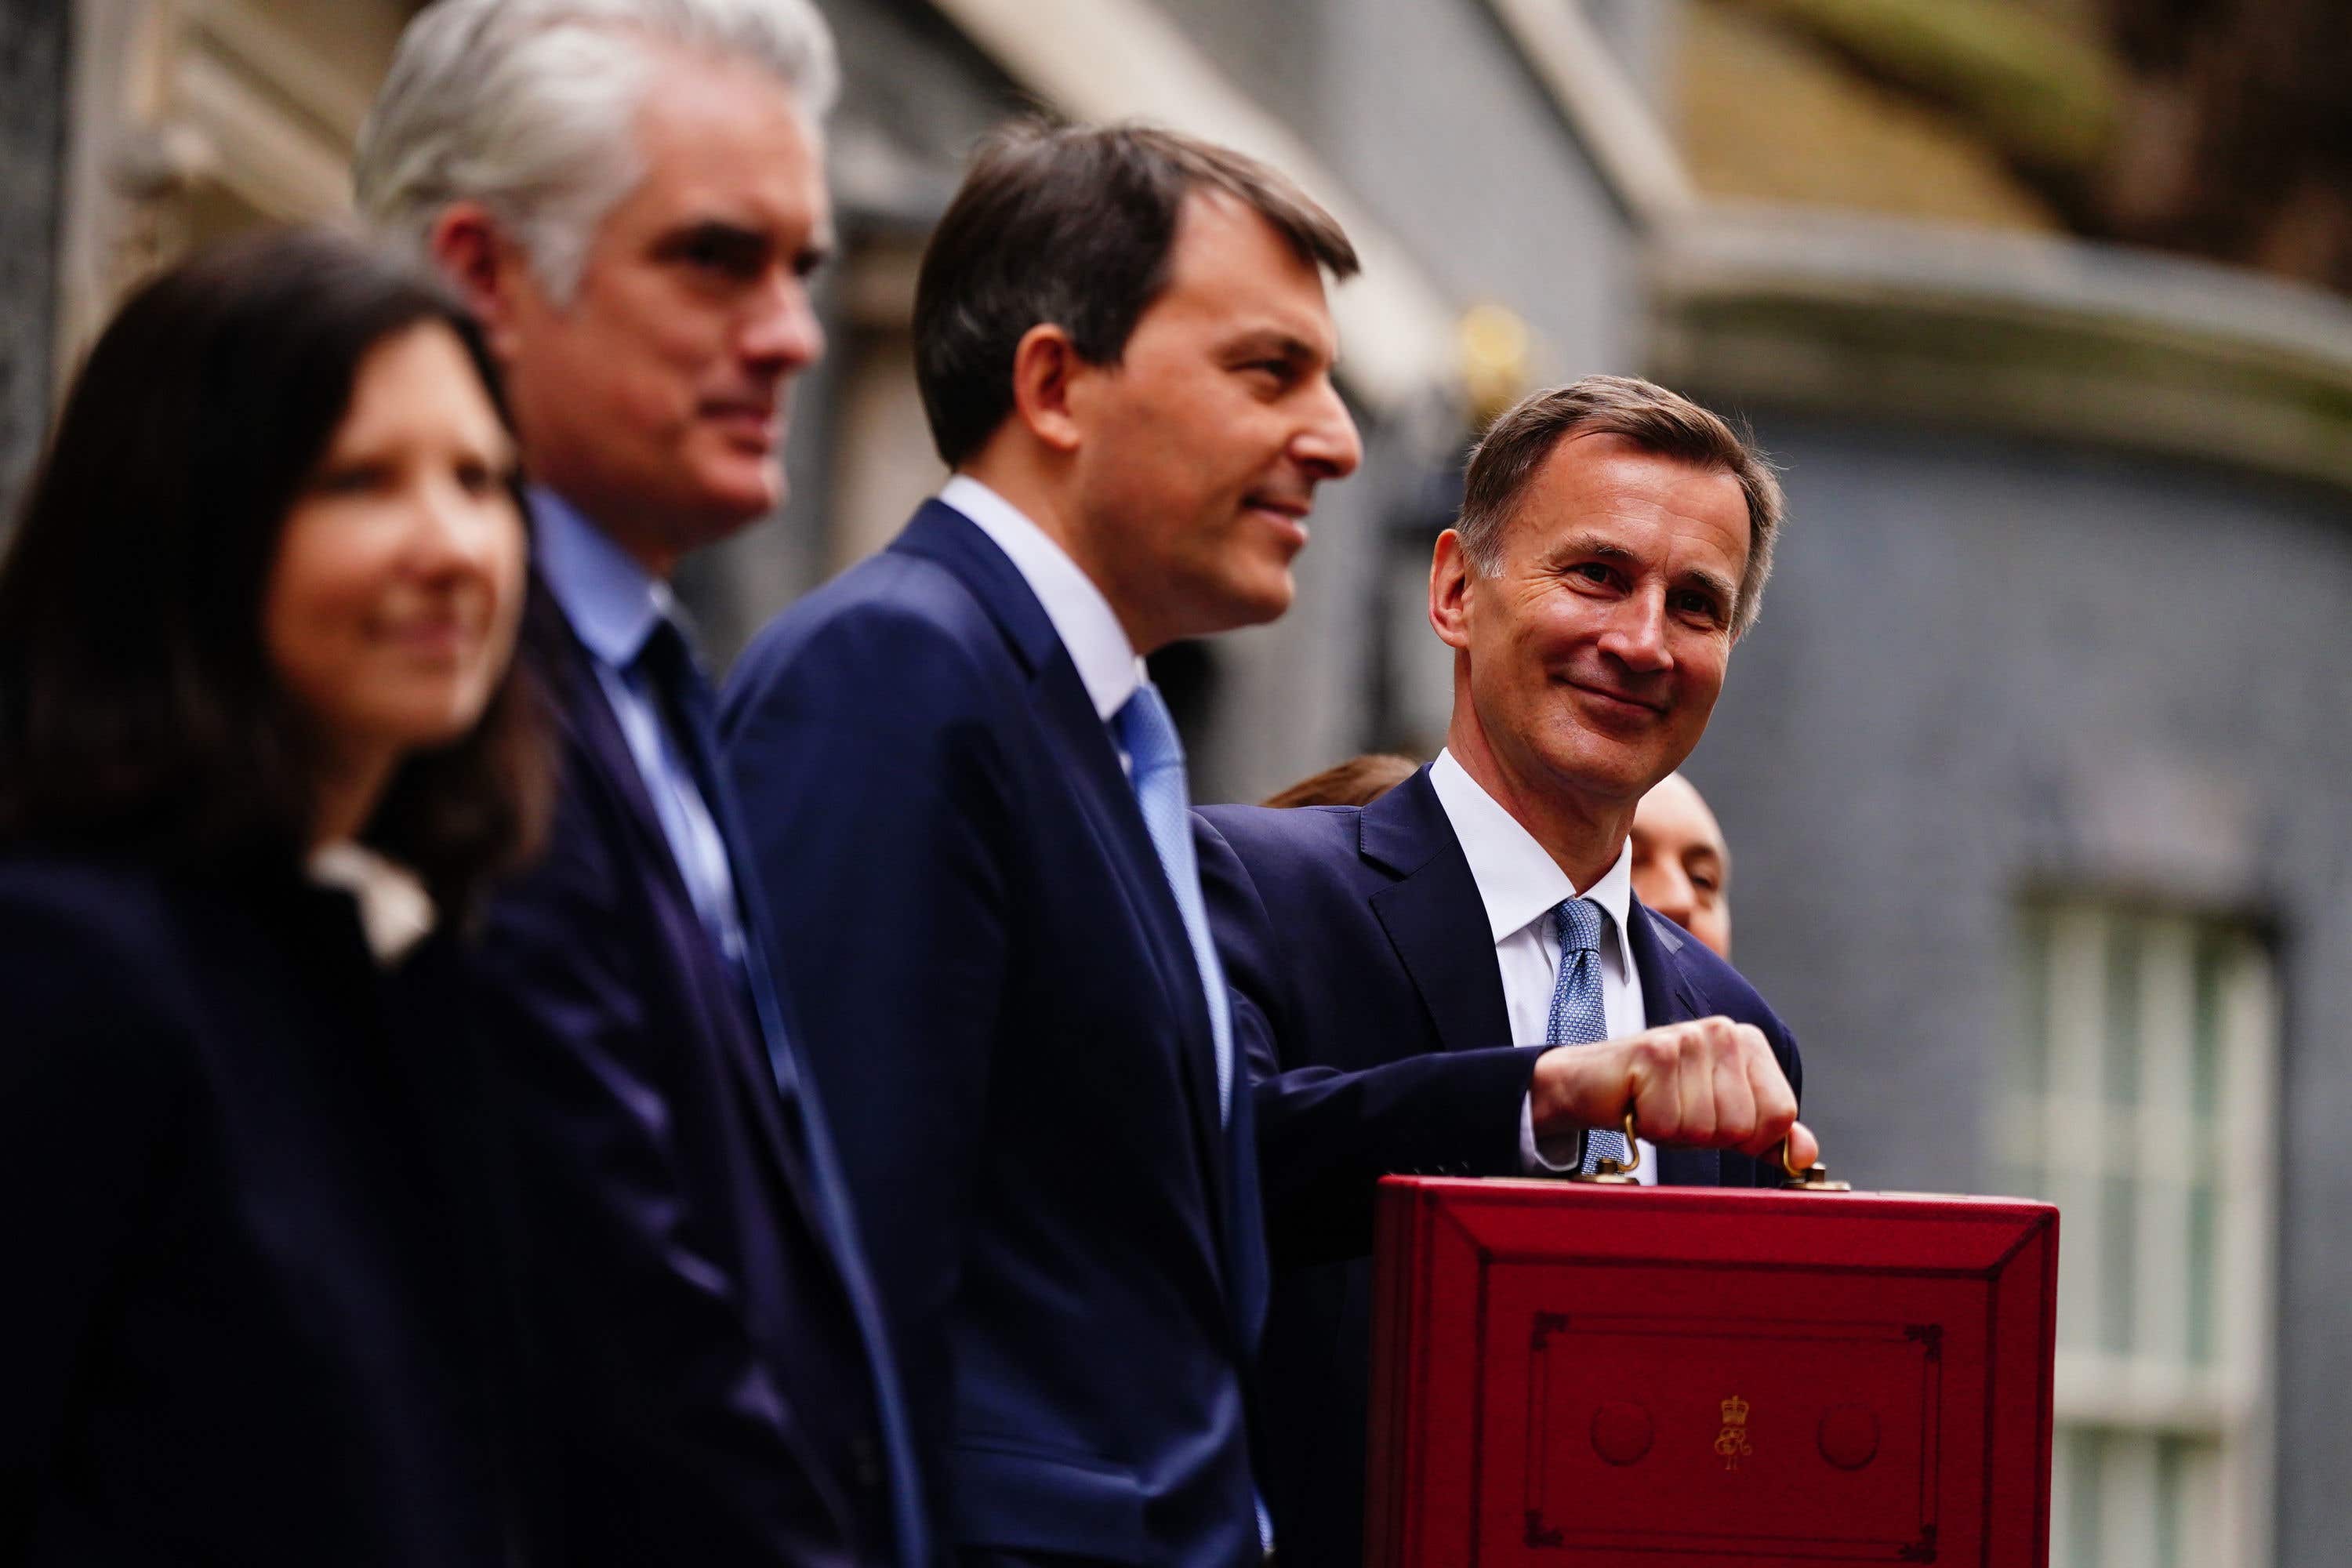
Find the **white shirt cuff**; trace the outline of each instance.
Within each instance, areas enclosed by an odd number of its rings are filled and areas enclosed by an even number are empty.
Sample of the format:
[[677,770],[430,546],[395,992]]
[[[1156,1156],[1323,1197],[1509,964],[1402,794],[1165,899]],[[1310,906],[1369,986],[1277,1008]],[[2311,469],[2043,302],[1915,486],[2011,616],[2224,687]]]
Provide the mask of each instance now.
[[1584,1135],[1581,1130],[1537,1139],[1532,1125],[1532,1095],[1523,1096],[1519,1131],[1520,1167],[1525,1174],[1539,1177],[1567,1174],[1580,1169],[1584,1152]]

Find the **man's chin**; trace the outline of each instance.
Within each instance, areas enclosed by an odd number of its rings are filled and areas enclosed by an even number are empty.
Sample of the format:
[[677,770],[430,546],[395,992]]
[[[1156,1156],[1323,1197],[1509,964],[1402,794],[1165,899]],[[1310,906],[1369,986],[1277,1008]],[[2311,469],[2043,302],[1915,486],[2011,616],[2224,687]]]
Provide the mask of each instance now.
[[1296,582],[1286,570],[1276,578],[1255,582],[1229,596],[1229,616],[1216,630],[1228,630],[1266,624],[1279,618],[1289,610],[1296,598]]
[[698,531],[707,542],[723,539],[772,515],[782,506],[790,493],[781,464],[768,464],[757,469],[709,476],[691,503]]
[[1563,743],[1548,747],[1545,760],[1549,772],[1565,783],[1571,782],[1579,793],[1631,805],[1637,802],[1659,780],[1673,771],[1673,763],[1665,763],[1654,748],[1630,746],[1605,733],[1583,728]]

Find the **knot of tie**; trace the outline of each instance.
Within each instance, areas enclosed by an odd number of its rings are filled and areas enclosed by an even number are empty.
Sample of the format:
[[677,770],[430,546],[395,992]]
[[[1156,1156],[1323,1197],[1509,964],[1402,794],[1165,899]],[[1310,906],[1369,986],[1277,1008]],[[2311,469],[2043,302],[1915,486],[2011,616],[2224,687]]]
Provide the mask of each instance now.
[[1563,900],[1557,912],[1562,952],[1598,952],[1604,923],[1608,918],[1605,910],[1589,900],[1579,898]]
[[1137,779],[1183,765],[1184,754],[1171,712],[1155,684],[1147,680],[1140,685],[1113,718],[1120,744],[1126,749]]
[[703,679],[686,631],[676,622],[664,616],[656,619],[631,664],[665,694],[685,689]]

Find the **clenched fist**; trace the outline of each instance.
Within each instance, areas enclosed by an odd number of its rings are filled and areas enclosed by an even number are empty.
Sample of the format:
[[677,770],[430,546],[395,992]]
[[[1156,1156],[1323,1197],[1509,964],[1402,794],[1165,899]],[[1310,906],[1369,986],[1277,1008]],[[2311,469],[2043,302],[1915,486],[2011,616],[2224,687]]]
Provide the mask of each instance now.
[[1550,1048],[1536,1063],[1529,1092],[1534,1130],[1539,1137],[1562,1134],[1575,1128],[1617,1128],[1630,1107],[1641,1135],[1655,1143],[1734,1150],[1754,1157],[1767,1156],[1784,1137],[1790,1141],[1790,1161],[1801,1170],[1817,1162],[1820,1148],[1812,1134],[1798,1121],[1796,1098],[1760,1029],[1718,1016],[1654,1028],[1624,1038]]

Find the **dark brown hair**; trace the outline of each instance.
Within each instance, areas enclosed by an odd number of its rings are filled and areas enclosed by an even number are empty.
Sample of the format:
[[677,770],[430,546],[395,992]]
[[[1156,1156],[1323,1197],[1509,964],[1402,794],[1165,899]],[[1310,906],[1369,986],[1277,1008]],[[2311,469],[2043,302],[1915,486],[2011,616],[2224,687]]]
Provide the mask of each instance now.
[[1719,416],[1678,394],[1638,378],[1595,375],[1528,396],[1498,418],[1471,452],[1457,528],[1464,554],[1475,572],[1490,575],[1503,565],[1503,534],[1525,489],[1558,446],[1571,437],[1591,434],[1616,434],[1647,452],[1735,477],[1745,497],[1751,531],[1747,563],[1733,608],[1732,633],[1742,636],[1757,618],[1785,507],[1783,493],[1769,457]]
[[984,444],[1013,410],[1012,374],[1015,349],[1024,335],[1039,323],[1059,324],[1088,363],[1116,363],[1139,317],[1168,285],[1171,253],[1184,201],[1196,189],[1224,191],[1258,213],[1307,260],[1344,279],[1358,271],[1356,252],[1335,219],[1283,174],[1243,153],[1171,131],[1136,124],[1086,126],[1028,121],[987,140],[932,236],[920,268],[914,314],[918,382],[935,444],[950,468],[963,462]]
[[1422,765],[1410,757],[1393,753],[1366,753],[1351,758],[1299,780],[1262,802],[1267,807],[1290,808],[1318,805],[1364,805],[1379,798],[1416,773]]
[[[377,344],[411,326],[436,321],[457,334],[505,419],[493,366],[476,326],[435,280],[396,258],[326,230],[291,230],[244,237],[199,254],[149,282],[121,308],[75,380],[0,568],[0,840],[125,853],[179,866],[299,862],[315,814],[317,738],[272,674],[260,633],[263,599],[289,510],[344,418],[362,363]],[[474,730],[446,747],[412,755],[396,773],[362,837],[420,875],[445,912],[461,918],[490,875],[535,846],[547,813],[553,763],[528,678],[509,668]]]

